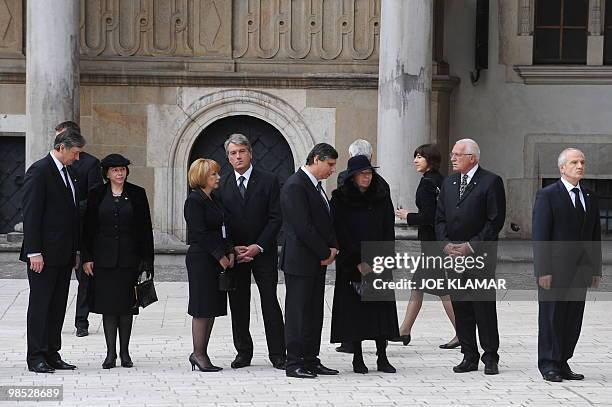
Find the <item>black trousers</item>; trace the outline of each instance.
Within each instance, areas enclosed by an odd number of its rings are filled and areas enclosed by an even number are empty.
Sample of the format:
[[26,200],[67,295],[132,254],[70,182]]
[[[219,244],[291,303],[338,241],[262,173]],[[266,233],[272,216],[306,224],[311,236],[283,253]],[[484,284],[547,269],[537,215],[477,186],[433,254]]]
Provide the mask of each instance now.
[[285,304],[285,338],[287,349],[287,370],[292,370],[300,367],[311,368],[321,362],[318,357],[320,349],[324,309],[325,271],[325,267],[321,267],[321,272],[314,276],[300,276],[285,274],[286,295]]
[[237,290],[229,292],[229,300],[231,311],[233,342],[239,355],[251,360],[253,353],[253,342],[249,331],[250,317],[251,283],[251,271],[255,279],[260,295],[269,358],[285,358],[285,345],[283,316],[277,296],[278,272],[276,262],[263,258],[256,258],[252,262],[237,264],[233,270]]
[[45,265],[41,273],[35,273],[28,268],[28,277],[30,289],[27,316],[27,361],[29,366],[44,360],[53,360],[59,357],[59,351],[61,347],[61,332],[65,316],[71,274],[73,265],[68,265],[64,267],[51,267]]
[[[542,301],[542,292],[540,294],[538,321],[538,367],[541,373],[546,373],[550,371],[558,371],[570,368],[567,364],[568,360],[572,357],[580,335],[585,305],[585,301]],[[586,289],[583,290],[582,298],[586,297]]]
[[496,301],[478,301],[456,300],[454,297],[452,303],[455,315],[457,336],[461,346],[461,351],[464,355],[464,358],[470,361],[478,361],[480,356],[477,343],[476,334],[477,330],[481,346],[483,350],[482,361],[485,363],[493,362],[497,363],[499,359],[498,351],[499,347],[499,338],[496,305]]
[[75,272],[76,277],[78,282],[78,287],[76,303],[75,318],[75,328],[81,328],[88,329],[89,325],[88,319],[89,309],[87,296],[89,285],[89,277],[83,272],[82,263]]

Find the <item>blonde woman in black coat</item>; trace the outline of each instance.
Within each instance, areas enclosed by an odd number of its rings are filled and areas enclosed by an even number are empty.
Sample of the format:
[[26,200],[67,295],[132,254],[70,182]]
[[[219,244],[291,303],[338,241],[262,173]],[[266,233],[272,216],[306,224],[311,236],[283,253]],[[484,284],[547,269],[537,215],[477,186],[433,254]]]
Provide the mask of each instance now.
[[225,212],[220,201],[213,192],[219,185],[219,164],[213,160],[200,158],[194,161],[189,168],[188,181],[192,189],[184,205],[184,215],[187,225],[187,243],[189,247],[186,257],[186,265],[188,274],[189,292],[188,314],[192,316],[193,353],[188,357],[193,371],[196,367],[203,372],[216,372],[223,369],[212,364],[207,351],[215,317],[227,315],[227,292],[219,290],[219,274],[224,270],[233,267],[234,262],[233,245],[227,233]]
[[107,355],[101,367],[108,369],[115,367],[117,358],[116,347],[117,330],[119,334],[121,366],[128,368],[133,366],[128,347],[132,329],[133,315],[138,314],[134,289],[140,271],[146,271],[149,275],[153,273],[153,262],[154,258],[152,225],[147,197],[144,189],[136,185],[127,182],[129,160],[119,154],[110,154],[101,161],[102,173],[107,183],[90,191],[83,229],[83,271],[92,278],[88,301],[92,312],[102,314],[104,331],[107,347]]

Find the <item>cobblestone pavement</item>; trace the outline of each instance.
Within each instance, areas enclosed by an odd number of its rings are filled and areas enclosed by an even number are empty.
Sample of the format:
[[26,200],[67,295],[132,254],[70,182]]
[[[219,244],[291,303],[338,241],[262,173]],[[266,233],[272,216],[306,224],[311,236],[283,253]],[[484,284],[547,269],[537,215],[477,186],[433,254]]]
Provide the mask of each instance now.
[[[63,403],[46,402],[41,405],[120,406],[288,405],[311,406],[317,405],[374,406],[407,405],[430,406],[559,406],[612,405],[612,389],[607,379],[612,377],[612,320],[609,301],[588,301],[581,339],[571,363],[574,370],[585,374],[586,380],[579,382],[548,383],[542,380],[536,367],[537,339],[537,303],[533,301],[499,301],[498,307],[501,341],[500,376],[484,376],[482,363],[478,372],[455,374],[450,369],[462,359],[458,350],[440,350],[437,346],[451,338],[451,328],[438,301],[425,303],[412,333],[413,340],[409,346],[389,344],[388,357],[398,370],[397,374],[376,373],[374,343],[364,344],[365,361],[371,370],[366,376],[352,373],[350,355],[337,353],[329,342],[330,319],[333,287],[327,285],[325,318],[321,355],[324,364],[340,370],[340,375],[309,380],[289,379],[281,371],[273,369],[268,362],[258,295],[253,285],[251,324],[255,348],[253,366],[236,370],[229,367],[234,355],[229,316],[218,318],[213,331],[209,352],[214,363],[225,368],[221,373],[192,372],[187,360],[191,351],[190,318],[186,313],[187,299],[187,284],[183,282],[157,282],[159,300],[136,316],[131,346],[135,368],[101,370],[105,347],[100,315],[90,315],[90,337],[75,338],[73,325],[76,283],[72,282],[63,336],[62,356],[79,367],[76,371],[42,375],[28,372],[25,366],[25,319],[28,296],[27,279],[2,279],[0,283],[0,339],[2,346],[0,357],[0,385],[63,385]],[[406,302],[398,302],[398,312],[403,315]],[[284,286],[279,284],[278,297],[284,300]],[[25,402],[1,403],[0,405],[30,405]]]

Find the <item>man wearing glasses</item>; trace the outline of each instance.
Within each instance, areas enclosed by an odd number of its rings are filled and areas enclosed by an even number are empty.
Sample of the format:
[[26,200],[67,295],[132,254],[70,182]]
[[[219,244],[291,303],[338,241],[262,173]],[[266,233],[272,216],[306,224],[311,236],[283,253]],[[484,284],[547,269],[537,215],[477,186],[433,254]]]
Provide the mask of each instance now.
[[[438,201],[435,222],[436,236],[446,256],[467,258],[471,257],[484,259],[484,268],[480,269],[475,267],[459,274],[449,269],[449,278],[456,278],[465,281],[478,281],[494,279],[495,273],[498,234],[504,225],[506,208],[505,193],[502,179],[497,175],[479,166],[480,150],[478,144],[470,139],[463,139],[454,144],[450,158],[455,173],[444,179]],[[485,365],[484,374],[498,374],[498,356],[499,340],[495,296],[495,290],[471,289],[455,290],[451,297],[456,320],[456,331],[464,357],[462,362],[452,369],[458,374],[477,370],[480,356],[476,340],[477,330],[483,352],[482,359]]]

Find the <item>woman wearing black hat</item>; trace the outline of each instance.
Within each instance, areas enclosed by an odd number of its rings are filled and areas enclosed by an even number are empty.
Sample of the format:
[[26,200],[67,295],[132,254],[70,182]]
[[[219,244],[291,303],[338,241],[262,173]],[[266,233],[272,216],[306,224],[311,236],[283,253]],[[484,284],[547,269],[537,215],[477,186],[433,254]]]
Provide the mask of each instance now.
[[339,247],[339,254],[336,260],[336,278],[332,312],[331,343],[352,342],[354,347],[353,360],[353,370],[357,373],[367,373],[368,369],[364,363],[361,344],[363,340],[375,340],[378,358],[377,363],[378,371],[395,373],[395,369],[389,362],[386,355],[386,340],[399,335],[395,300],[393,296],[372,301],[362,299],[364,293],[359,290],[363,275],[373,277],[371,265],[362,261],[362,242],[390,242],[391,247],[395,239],[394,230],[394,213],[389,191],[373,176],[374,170],[367,157],[359,155],[349,159],[346,177],[343,183],[332,193],[331,206]]
[[[436,209],[437,197],[444,177],[438,171],[441,161],[441,155],[436,145],[432,144],[426,144],[418,147],[414,152],[414,162],[416,171],[423,174],[416,192],[416,205],[418,209],[418,213],[409,213],[404,209],[396,210],[396,216],[407,221],[408,225],[418,227],[418,238],[421,242],[421,252],[428,256],[438,256],[441,251],[437,249],[435,242],[434,220]],[[427,289],[420,288],[412,290],[405,317],[400,329],[400,336],[391,340],[395,342],[402,342],[406,346],[411,340],[411,329],[417,317],[423,302],[423,294],[427,293],[438,296],[442,299],[443,306],[451,323],[455,327],[455,319],[449,290],[442,288]],[[445,280],[444,270],[432,268],[425,269],[421,268],[413,275],[412,280],[415,287],[424,287],[423,280],[435,281]],[[452,349],[460,346],[456,335],[451,341],[439,346],[443,349]]]
[[110,154],[101,161],[102,173],[106,183],[90,191],[83,229],[83,269],[92,279],[91,295],[89,299],[92,312],[103,314],[103,324],[107,347],[107,355],[102,366],[105,370],[116,366],[116,338],[119,331],[121,367],[133,367],[128,348],[134,315],[138,313],[134,289],[140,271],[146,271],[149,275],[153,273],[153,262],[154,258],[152,225],[147,197],[144,189],[136,185],[127,182],[129,160],[119,154]]

